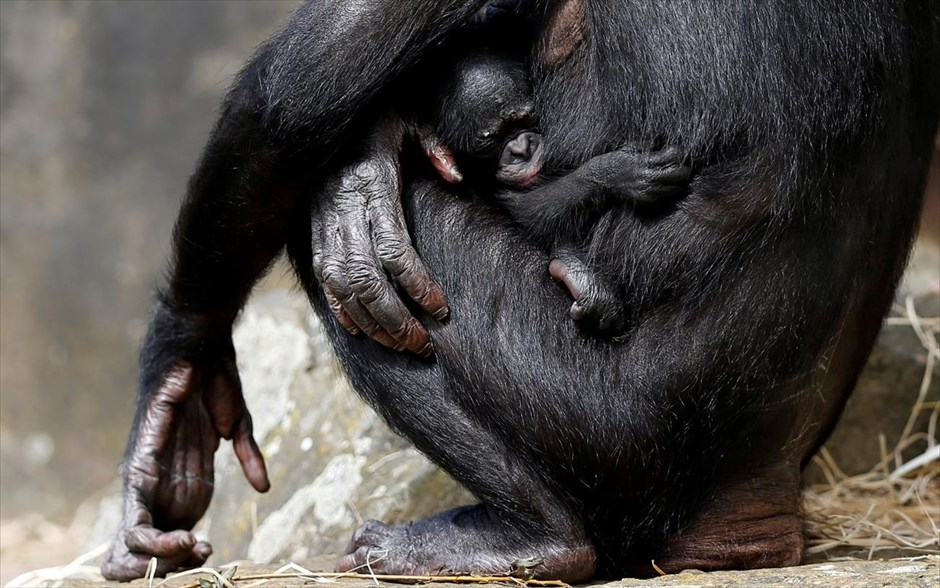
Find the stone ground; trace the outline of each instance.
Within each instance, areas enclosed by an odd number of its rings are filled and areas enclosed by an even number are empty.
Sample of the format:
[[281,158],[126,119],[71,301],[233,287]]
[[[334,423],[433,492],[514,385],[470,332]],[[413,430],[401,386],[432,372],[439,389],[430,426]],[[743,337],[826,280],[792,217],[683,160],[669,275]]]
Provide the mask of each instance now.
[[[625,579],[612,582],[590,584],[594,588],[644,588],[649,587],[716,588],[720,587],[741,588],[755,586],[789,586],[831,588],[869,588],[873,587],[936,588],[940,585],[940,554],[883,560],[861,560],[857,559],[812,563],[795,567],[744,571],[703,572],[690,570],[677,574],[644,580]],[[76,576],[43,580],[37,577],[14,585],[19,586],[64,586],[80,588],[145,588],[160,586],[166,588],[217,588],[216,583],[200,584],[199,578],[212,579],[208,572],[152,581],[140,580],[123,584],[94,579],[88,574],[93,568],[75,569]],[[268,588],[279,587],[292,588],[327,582],[337,588],[364,588],[371,585],[394,585],[386,582],[374,582],[368,579],[336,579],[301,577],[282,577],[257,580],[258,575],[273,575],[278,569],[277,565],[240,564],[234,576],[236,588]],[[502,583],[463,583],[429,582],[422,586],[464,586],[479,587],[515,585],[513,581]],[[331,557],[321,557],[307,563],[310,570],[331,570]],[[245,576],[254,576],[240,581]]]

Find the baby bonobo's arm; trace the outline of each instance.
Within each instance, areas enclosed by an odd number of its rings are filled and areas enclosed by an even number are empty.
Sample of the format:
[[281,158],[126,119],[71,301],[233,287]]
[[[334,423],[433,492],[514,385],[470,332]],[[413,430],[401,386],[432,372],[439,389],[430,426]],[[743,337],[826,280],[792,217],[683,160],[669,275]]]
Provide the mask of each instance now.
[[[673,201],[685,192],[691,173],[691,168],[679,148],[671,147],[660,150],[641,151],[634,147],[626,147],[596,156],[570,173],[529,191],[510,190],[501,194],[500,199],[512,217],[538,238],[551,238],[571,224],[571,220],[583,212],[628,204],[637,209],[652,208]],[[541,158],[533,158],[525,174],[527,178],[541,172]],[[515,174],[524,174],[517,168]]]
[[[583,212],[628,204],[636,209],[653,208],[675,199],[685,191],[691,172],[681,152],[675,148],[653,151],[640,151],[634,148],[624,148],[597,156],[569,174],[527,192],[519,190],[532,184],[541,173],[543,146],[539,134],[526,132],[508,142],[501,156],[497,176],[500,181],[516,189],[502,193],[500,197],[513,218],[538,238],[570,244],[575,236],[565,233],[580,225],[579,218]],[[603,276],[581,260],[573,246],[556,246],[550,268],[551,275],[566,287],[574,300],[569,312],[572,319],[587,331],[617,340],[626,328],[625,309],[616,287]]]

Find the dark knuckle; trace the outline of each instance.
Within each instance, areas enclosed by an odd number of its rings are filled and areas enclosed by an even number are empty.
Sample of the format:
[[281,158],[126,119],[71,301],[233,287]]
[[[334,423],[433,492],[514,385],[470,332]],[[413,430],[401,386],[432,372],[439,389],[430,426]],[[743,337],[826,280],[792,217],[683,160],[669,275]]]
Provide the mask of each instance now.
[[321,279],[322,283],[333,291],[342,292],[347,290],[346,284],[344,279],[342,279],[341,274],[335,266],[327,265],[321,269]]
[[381,327],[377,324],[373,322],[367,322],[365,325],[361,326],[362,329],[369,337],[374,338],[376,334],[382,333]]
[[406,274],[413,273],[417,267],[417,263],[414,257],[410,255],[404,250],[397,250],[383,259],[384,265],[391,273],[397,277]]
[[409,320],[405,319],[400,321],[398,326],[389,331],[390,335],[397,340],[401,341],[410,337],[415,330],[415,325]]
[[371,278],[369,279],[354,282],[353,288],[361,302],[365,304],[370,304],[382,298],[385,290],[383,282]]
[[404,243],[398,239],[381,239],[376,242],[376,253],[380,259],[385,264],[400,264],[405,257],[409,255],[408,249]]

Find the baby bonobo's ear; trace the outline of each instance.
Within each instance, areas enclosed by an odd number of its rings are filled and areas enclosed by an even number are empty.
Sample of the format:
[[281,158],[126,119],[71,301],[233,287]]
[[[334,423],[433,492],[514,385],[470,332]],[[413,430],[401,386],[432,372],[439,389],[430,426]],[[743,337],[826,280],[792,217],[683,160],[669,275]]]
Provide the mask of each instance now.
[[496,175],[496,180],[513,187],[524,188],[530,186],[538,179],[543,163],[543,151],[542,136],[538,133],[531,131],[524,131],[519,133],[506,142],[500,155]]

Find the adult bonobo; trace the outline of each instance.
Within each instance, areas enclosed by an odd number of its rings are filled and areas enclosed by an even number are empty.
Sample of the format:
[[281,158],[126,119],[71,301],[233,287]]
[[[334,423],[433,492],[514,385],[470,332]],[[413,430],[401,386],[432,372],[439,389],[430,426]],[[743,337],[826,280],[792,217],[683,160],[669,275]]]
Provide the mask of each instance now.
[[[107,578],[141,577],[151,556],[159,557],[158,573],[203,563],[211,549],[187,532],[204,511],[211,495],[212,455],[221,438],[231,438],[248,479],[261,491],[268,483],[235,372],[230,327],[252,284],[285,243],[355,387],[398,430],[475,494],[482,503],[407,526],[363,525],[337,567],[348,569],[384,554],[371,568],[388,572],[505,572],[522,565],[538,576],[572,580],[650,573],[650,559],[666,571],[785,565],[799,561],[802,543],[798,499],[799,469],[831,427],[867,356],[910,248],[939,104],[940,16],[934,0],[810,2],[566,0],[518,3],[518,16],[535,32],[530,68],[547,170],[573,169],[591,157],[628,144],[682,146],[696,168],[686,196],[651,216],[621,206],[599,211],[582,240],[585,263],[621,287],[629,328],[621,344],[583,335],[566,314],[571,298],[548,277],[548,251],[476,194],[464,198],[420,168],[397,168],[403,132],[384,109],[417,88],[399,82],[487,3],[389,0],[374,2],[309,2],[262,48],[235,82],[186,198],[176,232],[174,260],[142,350],[139,405],[125,463],[124,523],[102,567]],[[328,304],[340,314],[389,347],[343,333]],[[329,294],[329,304],[312,275],[314,264]],[[367,137],[361,150],[343,138]],[[313,230],[303,218],[309,205],[314,213]],[[416,304],[401,302],[395,284]],[[397,197],[404,176],[404,207]]]

